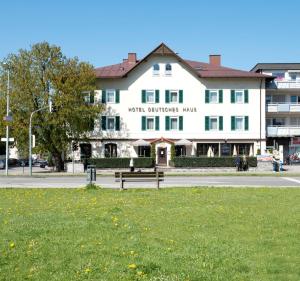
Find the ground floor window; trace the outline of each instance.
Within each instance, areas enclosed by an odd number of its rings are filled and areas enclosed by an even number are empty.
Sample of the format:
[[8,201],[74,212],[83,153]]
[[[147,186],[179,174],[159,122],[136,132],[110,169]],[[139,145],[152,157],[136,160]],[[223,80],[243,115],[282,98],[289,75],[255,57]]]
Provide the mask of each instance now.
[[197,156],[207,156],[209,151],[210,146],[214,156],[219,156],[219,144],[217,143],[197,143]]
[[105,149],[105,153],[104,153],[106,158],[115,157],[117,157],[117,144],[113,143],[106,143],[104,149]]
[[186,156],[186,146],[184,145],[175,145],[175,156],[178,157],[182,156]]
[[250,149],[251,144],[247,143],[237,143],[235,144],[231,144],[231,146],[232,156],[233,154],[242,155],[249,155]]
[[138,157],[150,157],[150,146],[138,146]]
[[87,143],[81,143],[80,146],[80,155],[81,159],[90,158],[91,158],[92,154],[91,144]]

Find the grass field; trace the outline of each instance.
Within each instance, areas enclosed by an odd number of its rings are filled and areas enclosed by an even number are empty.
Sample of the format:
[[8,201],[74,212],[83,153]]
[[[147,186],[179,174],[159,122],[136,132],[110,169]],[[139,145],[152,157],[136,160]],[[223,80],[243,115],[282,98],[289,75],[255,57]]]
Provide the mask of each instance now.
[[218,189],[194,188],[190,189],[145,190],[129,190],[122,192],[110,190],[76,190],[54,189],[20,190],[12,189],[0,190],[0,280],[36,280],[40,281],[67,280],[103,280],[107,281],[132,280],[174,281],[179,280],[227,280],[263,280],[300,280],[300,189]]

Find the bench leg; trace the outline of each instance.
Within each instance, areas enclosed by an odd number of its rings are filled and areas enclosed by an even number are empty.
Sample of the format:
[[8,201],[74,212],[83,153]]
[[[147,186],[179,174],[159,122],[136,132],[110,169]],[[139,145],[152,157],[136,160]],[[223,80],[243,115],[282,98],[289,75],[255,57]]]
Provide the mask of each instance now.
[[120,190],[123,190],[124,188],[124,181],[122,180],[120,180]]
[[160,182],[161,181],[157,180],[157,189],[161,188],[160,187]]

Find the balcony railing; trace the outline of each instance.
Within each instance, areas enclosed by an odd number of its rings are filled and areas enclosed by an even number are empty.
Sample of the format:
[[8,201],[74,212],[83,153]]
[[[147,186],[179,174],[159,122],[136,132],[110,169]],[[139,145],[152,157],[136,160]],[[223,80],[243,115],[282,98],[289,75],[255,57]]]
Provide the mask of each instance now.
[[295,112],[300,112],[300,103],[267,103],[266,107],[266,111],[271,113],[273,112],[275,113],[280,112],[288,112],[286,113]]
[[278,81],[274,80],[276,81],[272,81],[268,83],[267,82],[266,88],[271,89],[299,89],[300,87],[300,81],[288,80],[282,80]]
[[267,126],[267,136],[270,137],[285,137],[300,136],[300,125],[293,126],[291,125],[284,125],[282,126]]

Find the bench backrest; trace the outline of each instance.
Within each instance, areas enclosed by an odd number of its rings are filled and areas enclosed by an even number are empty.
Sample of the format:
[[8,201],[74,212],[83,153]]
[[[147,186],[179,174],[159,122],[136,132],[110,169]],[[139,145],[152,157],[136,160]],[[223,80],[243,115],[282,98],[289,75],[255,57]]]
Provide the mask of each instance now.
[[[160,172],[162,171],[158,172],[127,172],[122,172],[122,178],[156,178],[158,173],[158,177],[160,178],[164,177],[164,172]],[[115,172],[115,178],[120,178],[120,172]]]

